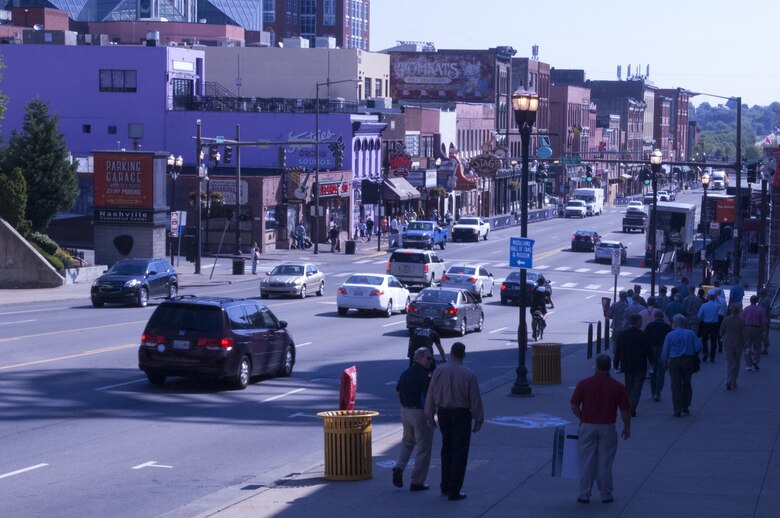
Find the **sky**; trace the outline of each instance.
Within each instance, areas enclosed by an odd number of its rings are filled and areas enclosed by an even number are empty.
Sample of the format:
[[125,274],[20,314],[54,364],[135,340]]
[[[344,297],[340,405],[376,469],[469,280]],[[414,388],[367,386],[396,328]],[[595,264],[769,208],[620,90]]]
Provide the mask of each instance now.
[[[773,2],[745,3],[722,0],[656,0],[645,4],[620,0],[592,0],[585,2],[570,0],[480,0],[371,0],[369,50],[378,51],[395,46],[397,40],[432,42],[437,49],[483,49],[508,45],[517,50],[516,57],[530,57],[532,45],[539,45],[539,60],[559,69],[584,69],[588,80],[617,80],[617,66],[622,65],[622,79],[626,79],[629,64],[634,75],[638,66],[643,76],[649,64],[649,80],[659,88],[680,88],[725,97],[741,96],[743,104],[765,106],[780,100],[780,24],[780,4]],[[722,99],[702,96],[694,97],[694,103],[722,104]]]

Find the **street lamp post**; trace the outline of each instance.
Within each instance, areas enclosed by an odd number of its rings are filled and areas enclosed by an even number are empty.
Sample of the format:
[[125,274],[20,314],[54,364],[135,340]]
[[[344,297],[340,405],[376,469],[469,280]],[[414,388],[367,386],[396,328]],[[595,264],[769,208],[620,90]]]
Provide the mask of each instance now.
[[704,190],[702,208],[702,230],[703,242],[701,259],[702,263],[702,284],[705,283],[707,270],[706,239],[708,231],[707,212],[707,195],[710,177],[705,173],[701,178],[701,183]]
[[201,274],[201,252],[202,240],[201,242],[202,224],[201,217],[202,217],[200,197],[201,198],[202,162],[203,158],[202,139],[202,127],[201,120],[197,118],[196,125],[196,163],[197,185],[195,203],[196,226],[195,247],[195,274]]
[[[167,160],[168,169],[172,180],[171,210],[172,215],[175,211],[175,207],[176,195],[175,191],[176,187],[176,181],[181,171],[183,164],[183,158],[180,154],[177,158],[172,154],[170,154]],[[175,252],[174,243],[172,239],[171,244],[171,264],[174,264]]]
[[345,79],[345,80],[318,82],[315,83],[316,88],[315,109],[315,180],[314,203],[315,207],[314,230],[313,238],[314,244],[313,254],[319,254],[319,202],[320,184],[319,180],[320,160],[319,155],[320,133],[319,129],[320,99],[319,92],[320,87],[343,83],[351,82],[355,83],[361,81],[358,79]]
[[652,206],[650,235],[652,252],[651,269],[651,281],[650,292],[651,298],[655,296],[656,275],[658,258],[657,247],[657,177],[661,170],[661,163],[663,156],[660,150],[656,149],[651,154],[650,159],[652,175],[652,183],[653,201]]
[[[521,237],[527,238],[528,210],[528,190],[530,137],[532,128],[535,122],[539,101],[538,96],[534,93],[523,90],[517,90],[512,97],[512,105],[515,118],[521,137]],[[511,390],[512,394],[522,396],[532,396],[532,391],[527,379],[526,356],[528,342],[526,320],[526,309],[528,301],[526,300],[527,280],[527,270],[523,267],[520,271],[520,297],[519,320],[517,333],[518,343],[518,366],[516,370],[517,378]]]

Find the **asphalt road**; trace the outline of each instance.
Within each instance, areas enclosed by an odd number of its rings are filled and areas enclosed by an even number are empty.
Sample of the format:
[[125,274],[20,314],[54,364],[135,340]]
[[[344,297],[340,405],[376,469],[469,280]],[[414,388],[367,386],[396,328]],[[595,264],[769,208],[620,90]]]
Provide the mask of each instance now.
[[[263,485],[322,461],[322,425],[315,412],[337,408],[340,371],[354,363],[358,371],[358,408],[380,410],[373,432],[379,437],[400,426],[393,384],[406,364],[407,333],[403,314],[387,318],[350,312],[347,318],[336,315],[335,291],[348,274],[360,271],[383,273],[388,255],[384,252],[370,256],[319,255],[315,261],[327,274],[326,296],[265,301],[282,320],[287,320],[298,349],[295,371],[292,378],[259,380],[243,391],[227,390],[222,384],[173,378],[162,389],[150,386],[137,367],[137,343],[156,302],[145,308],[108,307],[95,310],[87,299],[76,304],[59,302],[5,306],[0,311],[0,411],[0,515],[34,517],[83,516],[156,516],[168,513],[190,515],[222,505],[222,489]],[[619,233],[622,209],[607,209],[604,215],[582,220],[557,219],[530,225],[529,237],[535,239],[534,267],[552,281],[556,306],[549,317],[545,341],[573,344],[586,341],[587,322],[602,319],[600,297],[612,296],[614,281],[609,265],[593,263],[593,254],[569,251],[571,235],[577,229],[594,229],[608,238],[621,239],[628,246],[629,258],[617,280],[618,288],[649,282],[649,271],[639,267],[645,235]],[[502,306],[497,296],[485,299],[485,331],[466,335],[467,363],[484,381],[511,373],[517,365],[517,306]],[[450,264],[461,261],[485,262],[498,283],[509,273],[509,238],[520,233],[515,229],[492,232],[486,243],[451,243],[439,255]],[[257,282],[242,283],[181,291],[257,298]],[[458,338],[445,337],[445,349]],[[261,264],[268,271],[274,264]]]

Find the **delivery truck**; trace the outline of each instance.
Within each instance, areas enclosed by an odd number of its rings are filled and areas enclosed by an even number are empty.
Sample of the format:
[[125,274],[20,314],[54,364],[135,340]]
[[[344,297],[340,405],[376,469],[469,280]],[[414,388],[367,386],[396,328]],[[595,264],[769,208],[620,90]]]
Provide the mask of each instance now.
[[673,251],[690,252],[692,248],[696,229],[696,208],[694,204],[675,202],[658,202],[656,210],[656,247],[655,254],[653,254],[651,225],[650,223],[646,234],[645,261],[646,265],[650,266],[654,260],[660,260],[664,253]]
[[602,215],[604,204],[604,194],[603,189],[597,188],[578,188],[573,191],[570,198],[585,201],[586,205],[586,216]]

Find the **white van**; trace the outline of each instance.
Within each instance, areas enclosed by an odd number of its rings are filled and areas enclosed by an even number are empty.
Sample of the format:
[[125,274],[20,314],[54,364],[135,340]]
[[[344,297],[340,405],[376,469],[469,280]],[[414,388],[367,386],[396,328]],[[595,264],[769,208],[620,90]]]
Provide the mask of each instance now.
[[573,191],[571,198],[585,201],[586,205],[586,216],[600,215],[603,213],[604,203],[604,194],[602,189],[598,188],[578,188]]

